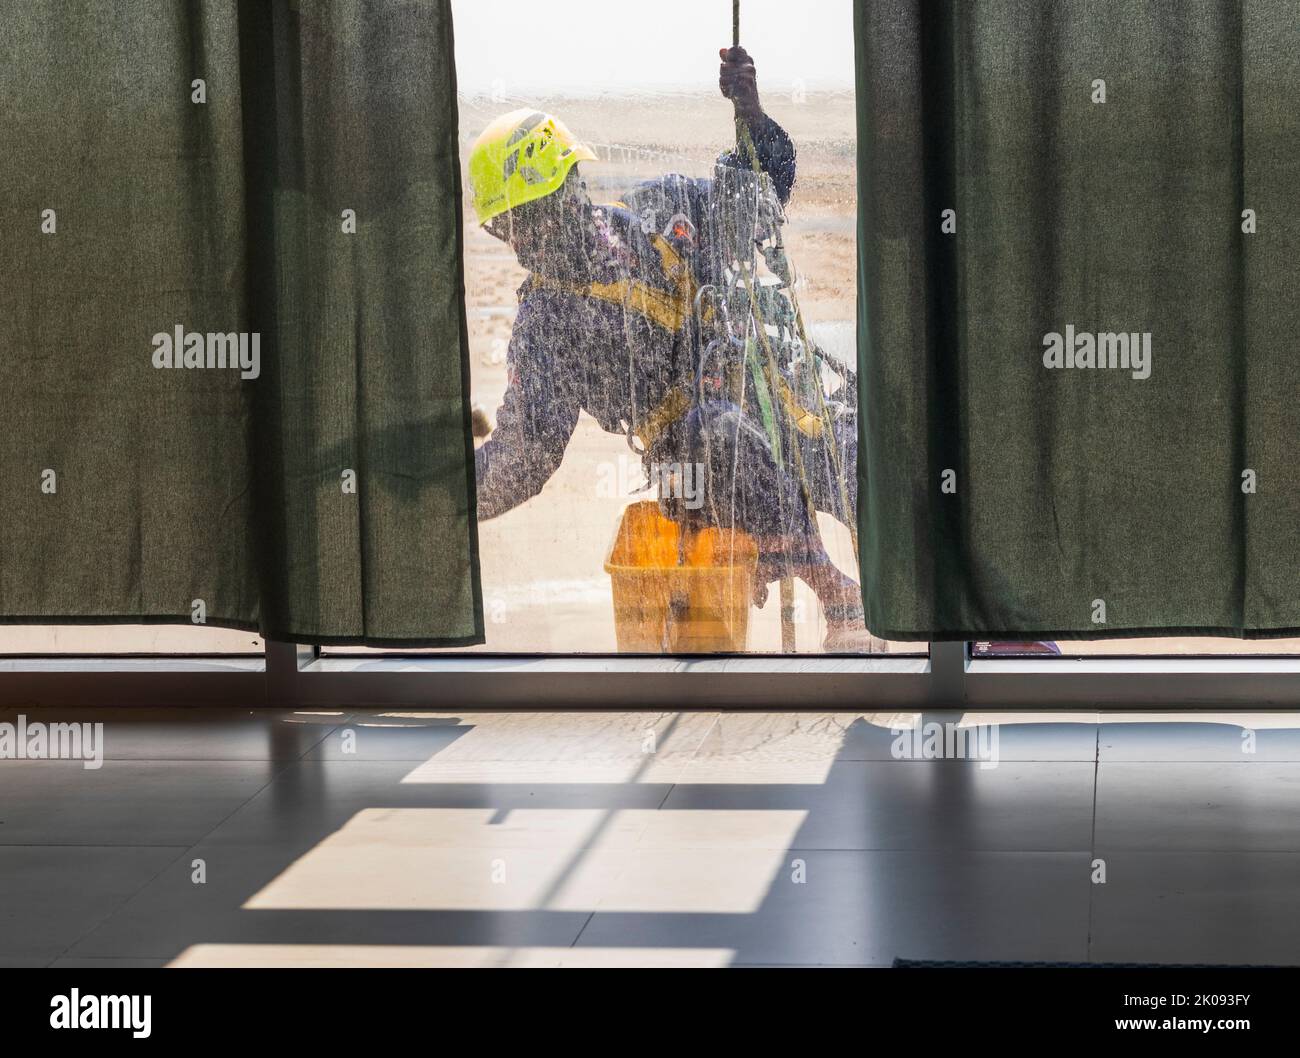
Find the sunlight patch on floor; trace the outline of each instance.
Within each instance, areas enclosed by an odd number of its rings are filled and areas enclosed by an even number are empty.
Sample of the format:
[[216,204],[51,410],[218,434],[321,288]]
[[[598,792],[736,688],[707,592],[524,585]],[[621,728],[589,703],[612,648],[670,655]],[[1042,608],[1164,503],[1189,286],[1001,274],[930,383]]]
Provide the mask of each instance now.
[[529,809],[371,809],[362,811],[287,868],[243,905],[244,909],[577,911],[751,913],[760,905],[776,877],[792,857],[788,852],[805,818],[806,811]]

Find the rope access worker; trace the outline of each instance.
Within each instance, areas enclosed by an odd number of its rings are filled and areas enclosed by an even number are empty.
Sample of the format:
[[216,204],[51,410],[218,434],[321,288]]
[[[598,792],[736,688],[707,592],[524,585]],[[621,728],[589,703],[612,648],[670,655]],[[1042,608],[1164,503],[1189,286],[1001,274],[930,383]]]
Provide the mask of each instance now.
[[[767,583],[796,575],[815,592],[827,624],[826,651],[868,652],[880,645],[865,628],[858,584],[834,566],[824,548],[810,506],[853,525],[856,500],[856,414],[841,415],[830,438],[808,438],[783,429],[801,449],[803,473],[797,479],[774,453],[770,436],[749,410],[719,392],[706,402],[693,398],[701,364],[697,292],[710,277],[701,274],[720,225],[713,181],[671,174],[638,186],[612,207],[593,205],[577,165],[598,159],[554,116],[524,108],[496,119],[473,144],[468,173],[477,217],[487,231],[509,245],[529,274],[522,287],[507,356],[508,385],[493,434],[475,451],[479,518],[496,518],[537,494],[558,468],[582,410],[608,431],[624,435],[649,465],[702,468],[700,508],[679,502],[670,517],[748,532],[760,549],[755,599],[765,599]],[[719,89],[732,104],[746,140],[717,160],[720,168],[766,172],[782,205],[788,201],[795,182],[796,152],[790,137],[760,106],[754,63],[743,47],[721,48]],[[839,444],[838,460],[825,451],[830,443]]]

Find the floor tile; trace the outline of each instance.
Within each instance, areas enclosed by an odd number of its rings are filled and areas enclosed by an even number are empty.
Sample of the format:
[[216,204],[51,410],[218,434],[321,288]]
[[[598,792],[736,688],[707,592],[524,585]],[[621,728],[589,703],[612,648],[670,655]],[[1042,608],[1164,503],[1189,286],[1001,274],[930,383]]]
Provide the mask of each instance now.
[[0,846],[0,957],[49,963],[148,883],[185,851],[181,848]]
[[657,809],[672,788],[668,784],[582,783],[580,767],[574,765],[569,782],[529,783],[447,783],[419,780],[411,762],[359,762],[303,761],[285,766],[270,784],[209,835],[206,841],[216,844],[261,844],[301,852],[342,828],[364,811],[391,809],[490,809],[495,820],[506,821],[512,809],[551,809],[608,812],[626,808]]
[[166,965],[183,968],[226,967],[254,968],[259,967],[377,967],[400,968],[442,967],[469,968],[582,968],[667,967],[715,968],[730,965],[731,951],[679,948],[655,950],[642,948],[622,949],[550,947],[386,945],[234,945],[206,944],[192,947]]
[[247,900],[244,907],[257,911],[292,911],[315,910],[502,912],[618,910],[632,912],[750,913],[760,905],[787,853],[781,848],[572,848],[533,845],[458,847],[377,843],[367,845],[341,844],[331,839],[308,851]]
[[437,756],[425,761],[411,762],[405,781],[409,783],[449,785],[530,785],[581,784],[616,785],[669,785],[681,779],[690,761],[687,755],[663,754],[625,760],[581,761],[528,761],[512,760],[498,761],[458,760]]
[[307,759],[345,761],[424,761],[446,751],[448,747],[475,731],[477,726],[458,715],[427,714],[419,715],[375,712],[371,714],[351,714],[306,754]]
[[[793,764],[838,760],[925,760],[924,755],[908,753],[918,743],[924,750],[936,724],[941,730],[950,724],[968,737],[971,728],[997,726],[997,748],[1002,760],[1092,761],[1096,753],[1097,713],[1089,712],[1070,714],[996,713],[940,711],[904,712],[844,713],[785,712],[781,713],[735,712],[720,714],[698,749],[695,757],[734,762],[789,763]],[[905,736],[920,732],[919,741]]]
[[0,845],[37,844],[97,845],[187,845],[197,842],[265,785],[278,765],[268,762],[177,761],[173,762],[106,760],[100,768],[89,770],[76,761],[4,760],[0,762]]
[[1150,714],[1108,714],[1101,728],[1099,741],[1100,761],[1117,761],[1236,762],[1300,762],[1300,712],[1265,712],[1260,713]]
[[1107,861],[1107,884],[1093,886],[1092,960],[1102,962],[1261,965],[1300,965],[1300,917],[1295,913],[1300,886],[1300,855],[1289,853],[1154,853],[1102,848],[1096,854]]
[[[896,958],[1070,961],[1084,960],[1087,946],[1088,858],[1086,853],[1062,854],[851,852],[811,852],[785,862],[760,907],[750,914],[634,914],[597,912],[583,931],[577,946],[730,949],[735,963],[888,965]],[[803,883],[794,881],[801,866]]]
[[672,780],[668,773],[690,758],[717,717],[710,713],[603,713],[528,713],[520,712],[432,714],[391,711],[371,711],[355,714],[308,755],[313,759],[349,761],[385,760],[421,762],[425,776],[454,781],[522,781],[521,776],[574,774],[574,781],[655,782]]
[[297,760],[323,740],[348,715],[342,712],[272,709],[238,709],[199,707],[149,708],[94,708],[32,708],[14,711],[22,714],[27,724],[103,724],[103,758],[113,760],[147,760],[170,761],[193,760]]
[[1019,851],[1079,851],[1091,848],[1094,764],[1086,763],[1003,762],[989,769],[973,763],[949,761],[917,766],[893,762],[839,762],[829,765],[824,782],[784,783],[784,764],[775,764],[776,781],[766,781],[762,766],[750,765],[748,774],[737,774],[731,764],[696,758],[664,803],[665,813],[698,810],[800,811],[807,814],[794,839],[795,849],[905,849]]
[[1103,763],[1097,768],[1096,847],[1147,851],[1300,851],[1300,764],[1260,763]]

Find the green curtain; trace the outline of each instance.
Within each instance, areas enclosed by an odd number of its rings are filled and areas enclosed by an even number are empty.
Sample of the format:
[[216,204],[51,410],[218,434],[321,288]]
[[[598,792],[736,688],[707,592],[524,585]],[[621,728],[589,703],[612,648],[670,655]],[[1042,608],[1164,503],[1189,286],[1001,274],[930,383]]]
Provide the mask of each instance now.
[[482,642],[461,255],[460,177],[450,3],[336,0],[104,0],[74,4],[54,0],[7,5],[0,27],[0,375],[4,428],[0,433],[0,621],[193,621],[199,599],[207,622],[289,641],[381,645],[450,645]]
[[1300,636],[1300,281],[1300,12],[1290,0],[859,0],[856,13],[859,126],[860,553],[868,625],[891,639],[1175,635]]

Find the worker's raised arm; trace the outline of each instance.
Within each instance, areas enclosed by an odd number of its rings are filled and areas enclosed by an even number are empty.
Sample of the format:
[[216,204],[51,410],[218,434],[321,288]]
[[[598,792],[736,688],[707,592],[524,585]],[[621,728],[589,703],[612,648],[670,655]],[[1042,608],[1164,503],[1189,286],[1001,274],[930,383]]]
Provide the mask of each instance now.
[[719,86],[723,96],[733,101],[738,131],[738,142],[735,150],[723,156],[721,160],[724,165],[749,168],[751,163],[739,129],[747,130],[758,165],[771,177],[782,204],[788,201],[795,181],[796,169],[796,154],[794,144],[783,128],[762,109],[758,94],[755,63],[742,46],[720,49]]
[[508,350],[508,387],[492,435],[475,453],[478,517],[482,521],[503,514],[536,495],[559,467],[578,418],[580,407],[557,368],[556,357],[548,357],[544,346],[547,330],[544,315],[524,308],[517,319]]

